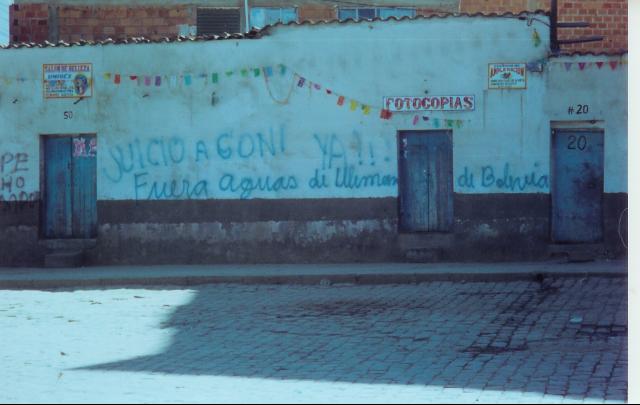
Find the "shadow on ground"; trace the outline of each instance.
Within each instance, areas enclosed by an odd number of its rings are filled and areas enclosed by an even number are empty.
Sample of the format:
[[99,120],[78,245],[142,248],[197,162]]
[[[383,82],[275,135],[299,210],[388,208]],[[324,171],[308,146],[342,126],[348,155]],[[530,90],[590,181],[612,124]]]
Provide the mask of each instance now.
[[627,400],[627,294],[626,279],[591,278],[535,282],[453,284],[443,282],[396,286],[206,286],[198,288],[192,302],[177,309],[161,327],[176,330],[172,340],[163,353],[83,368],[88,369],[151,372],[191,375],[205,375],[383,384],[410,384],[492,390],[530,392],[613,400]]

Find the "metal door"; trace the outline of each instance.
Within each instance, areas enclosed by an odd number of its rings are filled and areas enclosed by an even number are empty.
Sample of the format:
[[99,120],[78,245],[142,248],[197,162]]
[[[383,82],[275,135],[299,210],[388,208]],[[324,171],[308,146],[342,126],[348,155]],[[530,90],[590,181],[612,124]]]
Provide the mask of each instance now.
[[400,186],[399,192],[400,216],[400,229],[407,232],[449,231],[453,221],[453,172],[451,131],[402,131],[399,136],[400,145],[399,164]]
[[44,137],[44,232],[45,238],[90,238],[95,236],[97,220],[96,193],[96,136],[84,136]]
[[556,242],[578,243],[583,242],[596,242],[602,240],[603,234],[603,222],[602,209],[604,169],[604,134],[602,130],[592,129],[585,130],[575,129],[555,129],[552,134],[552,157],[553,173],[552,196],[552,239]]

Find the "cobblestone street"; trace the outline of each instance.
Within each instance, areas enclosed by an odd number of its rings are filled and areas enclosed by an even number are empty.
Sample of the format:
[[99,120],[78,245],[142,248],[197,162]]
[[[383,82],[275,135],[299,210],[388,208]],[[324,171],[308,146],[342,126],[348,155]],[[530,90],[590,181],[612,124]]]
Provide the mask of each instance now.
[[413,285],[211,285],[194,288],[77,290],[73,291],[0,291],[1,381],[0,402],[409,402],[624,402],[627,398],[627,286],[625,278],[590,277],[524,282],[432,282]]

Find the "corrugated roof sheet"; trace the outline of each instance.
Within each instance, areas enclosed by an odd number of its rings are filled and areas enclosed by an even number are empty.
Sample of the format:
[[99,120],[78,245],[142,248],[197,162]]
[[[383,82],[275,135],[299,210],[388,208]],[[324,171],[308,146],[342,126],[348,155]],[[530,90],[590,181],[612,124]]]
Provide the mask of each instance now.
[[381,21],[425,20],[437,18],[468,17],[499,18],[515,18],[524,20],[531,15],[549,15],[545,10],[535,10],[516,13],[509,12],[505,13],[438,13],[425,16],[419,15],[413,17],[405,16],[399,18],[394,16],[384,18],[365,19],[355,20],[351,18],[343,20],[334,19],[328,20],[293,22],[284,23],[280,22],[258,29],[254,28],[247,33],[239,33],[219,35],[212,35],[164,37],[157,39],[151,39],[143,37],[132,37],[124,39],[115,39],[109,38],[95,41],[83,40],[72,42],[59,41],[55,43],[47,41],[42,43],[26,42],[16,43],[0,47],[4,49],[29,48],[65,47],[78,46],[90,46],[116,44],[165,43],[196,41],[255,39],[260,38],[272,28],[280,26],[326,25],[337,24],[356,24]]

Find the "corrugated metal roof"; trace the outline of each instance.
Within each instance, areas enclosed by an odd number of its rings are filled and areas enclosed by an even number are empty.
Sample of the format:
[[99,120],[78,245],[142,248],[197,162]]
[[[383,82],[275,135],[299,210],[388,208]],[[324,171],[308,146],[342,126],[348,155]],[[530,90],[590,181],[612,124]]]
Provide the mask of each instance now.
[[384,21],[427,20],[437,18],[477,17],[488,18],[514,18],[525,20],[532,15],[549,15],[547,11],[541,10],[525,11],[517,13],[451,13],[443,12],[425,16],[421,15],[397,17],[393,16],[385,18],[362,19],[356,20],[350,18],[343,20],[334,19],[328,20],[293,22],[284,23],[280,22],[259,29],[255,28],[247,33],[240,33],[217,35],[208,35],[165,37],[157,39],[151,39],[143,37],[132,37],[124,39],[115,39],[109,38],[102,40],[82,40],[74,42],[59,41],[55,43],[47,41],[42,43],[26,42],[16,43],[0,47],[2,49],[33,48],[84,46],[119,44],[162,43],[222,40],[257,39],[268,33],[270,29],[280,26],[330,25],[355,24]]

